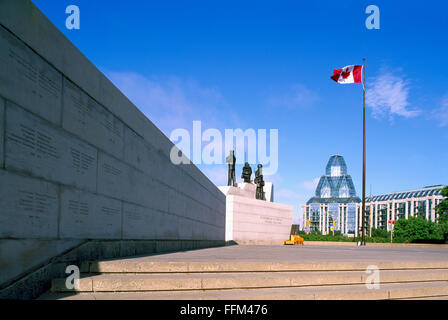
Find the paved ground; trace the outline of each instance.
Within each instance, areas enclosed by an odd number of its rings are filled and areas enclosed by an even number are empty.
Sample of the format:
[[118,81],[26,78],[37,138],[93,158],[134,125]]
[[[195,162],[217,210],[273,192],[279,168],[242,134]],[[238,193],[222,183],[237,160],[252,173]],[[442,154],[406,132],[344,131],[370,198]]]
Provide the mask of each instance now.
[[255,245],[234,245],[232,246],[185,251],[172,253],[149,255],[138,257],[133,257],[121,260],[142,262],[147,261],[153,261],[188,262],[192,261],[215,262],[248,261],[253,262],[273,261],[280,262],[314,262],[351,261],[356,262],[373,261],[439,261],[448,260],[448,250],[441,248],[419,248],[397,247],[377,247],[321,246],[277,246]]

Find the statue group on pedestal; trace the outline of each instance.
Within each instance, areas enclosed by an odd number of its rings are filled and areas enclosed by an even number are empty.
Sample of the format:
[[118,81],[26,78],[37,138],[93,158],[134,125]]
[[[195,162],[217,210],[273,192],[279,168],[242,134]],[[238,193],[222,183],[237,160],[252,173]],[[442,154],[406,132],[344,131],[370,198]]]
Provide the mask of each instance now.
[[[229,156],[226,157],[226,163],[228,163],[228,186],[236,186],[236,182],[235,169],[236,158],[233,150],[231,150]],[[265,183],[264,182],[262,172],[262,165],[258,164],[258,168],[255,173],[255,177],[254,182],[257,186],[256,191],[256,199],[265,200],[263,188]],[[241,177],[245,183],[251,183],[252,168],[250,166],[248,162],[246,162],[242,170],[242,175]]]

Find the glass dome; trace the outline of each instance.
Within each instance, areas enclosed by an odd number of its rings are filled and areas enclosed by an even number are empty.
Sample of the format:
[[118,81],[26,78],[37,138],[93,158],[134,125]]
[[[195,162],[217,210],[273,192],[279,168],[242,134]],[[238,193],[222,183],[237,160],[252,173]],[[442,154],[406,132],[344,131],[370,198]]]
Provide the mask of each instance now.
[[359,197],[357,197],[354,185],[351,177],[347,172],[347,167],[343,156],[339,155],[332,155],[329,160],[326,167],[325,174],[321,176],[315,192],[315,196],[310,199],[306,204],[315,203],[357,203],[361,201]]

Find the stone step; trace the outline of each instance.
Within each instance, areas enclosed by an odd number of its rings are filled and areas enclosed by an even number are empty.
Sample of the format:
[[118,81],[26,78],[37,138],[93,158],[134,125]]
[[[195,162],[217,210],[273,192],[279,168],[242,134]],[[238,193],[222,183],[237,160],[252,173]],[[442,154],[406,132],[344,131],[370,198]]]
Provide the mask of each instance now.
[[409,298],[412,300],[448,300],[448,295],[444,295],[446,296],[439,296],[427,297],[423,297]]
[[93,262],[86,262],[81,265],[81,272],[90,273],[161,273],[184,272],[192,273],[197,272],[201,273],[208,272],[275,272],[308,271],[365,271],[367,267],[373,265],[382,270],[448,269],[448,261],[371,261],[365,262],[355,261],[351,262],[343,261],[319,262],[266,262],[254,261],[226,262],[186,261],[173,262],[163,261],[141,261],[137,259],[126,259],[124,260],[117,260]]
[[164,291],[154,292],[118,292],[114,293],[100,292],[80,293],[76,294],[72,293],[47,293],[41,296],[38,300],[54,300],[58,299],[77,300],[249,300],[253,299],[258,300],[290,300],[294,299],[303,300],[370,300],[393,299],[402,299],[431,298],[437,299],[448,296],[448,281],[425,282],[381,284],[379,289],[369,289],[364,285],[315,286],[272,288],[249,289],[211,290]]
[[[312,272],[302,271],[304,272],[281,272],[231,273],[167,273],[147,274],[142,273],[132,274],[104,274],[94,275],[84,274],[80,281],[79,292],[126,292],[149,291],[163,291],[233,289],[313,286],[332,285],[365,284],[370,275],[365,272],[357,271],[342,271]],[[431,270],[385,270],[380,272],[380,283],[391,283],[433,281],[448,281],[448,269],[435,269]],[[66,288],[65,279],[55,279],[52,283],[52,292],[62,292],[73,291]]]

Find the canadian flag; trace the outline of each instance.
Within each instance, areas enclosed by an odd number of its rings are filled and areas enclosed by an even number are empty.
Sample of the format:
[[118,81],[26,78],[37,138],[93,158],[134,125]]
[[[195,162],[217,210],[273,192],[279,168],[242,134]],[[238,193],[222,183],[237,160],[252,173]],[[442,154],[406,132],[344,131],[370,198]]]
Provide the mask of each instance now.
[[363,66],[361,65],[352,65],[339,69],[334,69],[334,73],[332,77],[330,78],[337,82],[342,84],[353,83],[361,83],[362,81],[362,70]]

